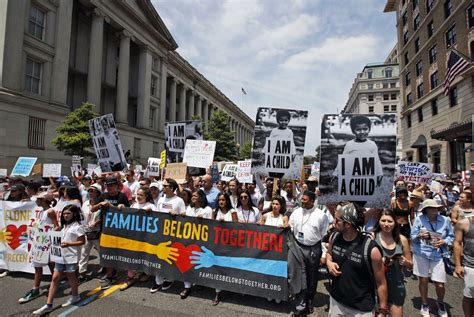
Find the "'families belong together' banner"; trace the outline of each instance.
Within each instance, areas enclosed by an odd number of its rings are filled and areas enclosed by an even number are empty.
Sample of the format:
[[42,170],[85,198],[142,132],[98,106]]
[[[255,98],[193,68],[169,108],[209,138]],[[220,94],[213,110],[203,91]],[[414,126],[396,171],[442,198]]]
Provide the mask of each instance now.
[[101,248],[101,266],[141,271],[151,275],[160,275],[169,279],[187,281],[214,288],[275,299],[286,300],[288,295],[287,280],[287,254],[286,237],[283,229],[267,226],[216,221],[191,217],[174,217],[166,213],[151,213],[141,210],[127,208],[120,210],[112,207],[105,211],[103,219],[103,231],[100,242]]

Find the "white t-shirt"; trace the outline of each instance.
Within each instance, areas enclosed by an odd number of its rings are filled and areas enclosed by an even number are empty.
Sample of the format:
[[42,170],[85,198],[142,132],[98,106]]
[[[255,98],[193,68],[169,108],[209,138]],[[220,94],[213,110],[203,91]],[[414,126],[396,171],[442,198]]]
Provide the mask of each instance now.
[[231,209],[226,212],[225,214],[219,209],[216,216],[216,220],[221,221],[230,222],[234,221],[232,219],[232,214],[236,213],[238,212],[234,209]]
[[154,211],[158,211],[158,209],[153,203],[147,202],[143,203],[143,204],[136,202],[132,204],[131,208],[140,209],[150,210]]
[[197,208],[189,206],[186,210],[186,216],[192,217],[196,217],[201,216],[204,218],[208,219],[212,219],[212,209],[208,206],[207,206],[204,208]]
[[161,197],[158,201],[157,210],[159,212],[169,213],[172,211],[174,211],[180,214],[185,212],[186,211],[185,204],[183,200],[183,199],[176,195],[170,198],[169,198],[165,196]]
[[261,214],[257,207],[252,207],[252,210],[243,210],[242,207],[238,207],[237,210],[238,218],[239,222],[248,223],[256,223],[260,220],[261,216]]
[[[76,242],[80,236],[84,236],[84,227],[77,222],[71,224],[64,227],[61,231],[62,235],[61,242]],[[64,264],[77,264],[79,260],[78,256],[81,246],[71,246],[62,248],[62,262],[57,262]]]
[[136,193],[140,187],[140,183],[136,181],[132,182],[131,182],[126,181],[122,184],[128,187],[131,191],[133,195],[136,195]]

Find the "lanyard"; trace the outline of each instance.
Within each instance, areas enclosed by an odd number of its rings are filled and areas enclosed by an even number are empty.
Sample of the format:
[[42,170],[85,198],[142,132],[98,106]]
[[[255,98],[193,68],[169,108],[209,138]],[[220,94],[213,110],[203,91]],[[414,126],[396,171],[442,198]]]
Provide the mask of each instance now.
[[253,208],[252,210],[248,210],[248,215],[246,220],[245,218],[245,214],[243,213],[247,210],[242,209],[242,213],[245,223],[249,223],[250,215],[251,212],[253,212]]
[[307,217],[305,221],[304,219],[304,210],[302,207],[302,221],[301,219],[302,224],[301,224],[299,232],[302,232],[303,227],[309,220],[311,216],[311,210],[309,213],[308,217]]

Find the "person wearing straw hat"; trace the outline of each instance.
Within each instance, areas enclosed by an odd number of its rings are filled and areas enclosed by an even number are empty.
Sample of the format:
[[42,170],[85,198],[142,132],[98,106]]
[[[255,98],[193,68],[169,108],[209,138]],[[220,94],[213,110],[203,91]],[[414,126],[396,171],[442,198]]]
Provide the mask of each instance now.
[[[421,190],[417,189],[416,189],[411,192],[409,199],[409,207],[411,211],[411,214],[414,214],[416,218],[422,214],[421,212],[422,204],[424,198],[424,194]],[[411,221],[412,226],[415,218],[413,218],[409,220],[411,220]]]
[[419,287],[422,303],[420,312],[422,316],[430,316],[430,308],[428,304],[428,286],[430,277],[434,283],[437,297],[438,315],[444,317],[448,317],[444,302],[446,275],[443,258],[443,253],[453,244],[454,238],[453,228],[450,219],[439,214],[440,208],[445,207],[432,199],[428,199],[423,202],[422,210],[422,215],[416,218],[412,227],[411,233],[413,257],[413,273],[419,277]]

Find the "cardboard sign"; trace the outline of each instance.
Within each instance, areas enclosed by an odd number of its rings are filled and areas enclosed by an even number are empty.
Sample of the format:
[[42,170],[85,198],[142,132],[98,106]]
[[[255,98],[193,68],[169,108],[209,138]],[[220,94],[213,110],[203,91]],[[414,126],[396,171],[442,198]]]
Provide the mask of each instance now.
[[11,175],[28,176],[31,172],[38,158],[34,157],[19,157],[12,171]]
[[238,169],[238,165],[236,164],[226,164],[223,170],[220,179],[227,182],[234,178],[236,174]]
[[158,176],[160,175],[160,171],[161,159],[157,158],[150,157],[149,159],[148,157],[147,174],[149,176]]
[[253,182],[253,178],[251,172],[251,168],[252,162],[250,161],[238,161],[238,167],[236,175],[237,180],[241,183],[249,183],[249,184]]
[[183,159],[184,163],[191,167],[205,168],[206,169],[212,164],[216,145],[216,141],[192,140],[187,139]]
[[187,164],[185,163],[170,163],[166,165],[165,178],[171,178],[175,180],[178,184],[186,183],[187,168]]
[[43,177],[60,177],[61,175],[61,164],[43,164]]
[[429,163],[409,162],[404,161],[400,161],[396,167],[395,176],[396,179],[403,180],[406,182],[413,182],[419,184],[425,184],[430,182],[432,178],[432,172],[433,164]]

